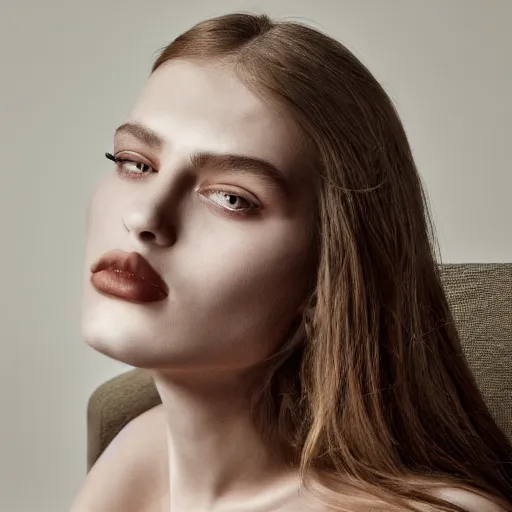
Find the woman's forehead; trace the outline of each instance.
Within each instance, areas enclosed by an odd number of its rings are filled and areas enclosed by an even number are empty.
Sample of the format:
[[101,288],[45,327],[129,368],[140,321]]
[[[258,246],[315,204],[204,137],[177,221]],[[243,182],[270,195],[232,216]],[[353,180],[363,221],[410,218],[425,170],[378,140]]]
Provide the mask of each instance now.
[[286,173],[295,173],[298,163],[303,160],[298,142],[301,133],[291,120],[251,91],[226,68],[218,68],[185,61],[170,61],[154,72],[149,78],[129,115],[129,119],[142,122],[165,138],[167,149],[171,150],[170,146],[190,146],[190,150],[218,151],[236,153],[265,159]]

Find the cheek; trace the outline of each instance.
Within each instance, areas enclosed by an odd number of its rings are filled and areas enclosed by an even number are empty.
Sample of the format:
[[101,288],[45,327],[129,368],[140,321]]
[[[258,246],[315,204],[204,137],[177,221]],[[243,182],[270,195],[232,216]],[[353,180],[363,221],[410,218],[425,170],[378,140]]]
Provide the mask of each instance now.
[[242,226],[241,224],[234,229],[210,230],[195,234],[196,246],[193,250],[183,247],[182,254],[175,254],[178,274],[179,289],[189,296],[188,290],[193,290],[215,307],[235,310],[250,307],[270,309],[290,303],[290,307],[295,308],[299,301],[303,283],[307,245],[305,239],[297,234],[301,233],[299,227],[276,222],[275,224],[265,223]]
[[188,326],[184,331],[198,334],[192,338],[214,340],[215,357],[239,361],[241,365],[251,364],[269,355],[283,340],[296,313],[302,298],[304,269],[301,263],[302,255],[298,240],[287,238],[285,233],[258,233],[254,231],[241,236],[210,237],[205,234],[197,237],[201,244],[195,251],[174,254],[178,275],[171,276],[177,315],[169,315],[180,324]]

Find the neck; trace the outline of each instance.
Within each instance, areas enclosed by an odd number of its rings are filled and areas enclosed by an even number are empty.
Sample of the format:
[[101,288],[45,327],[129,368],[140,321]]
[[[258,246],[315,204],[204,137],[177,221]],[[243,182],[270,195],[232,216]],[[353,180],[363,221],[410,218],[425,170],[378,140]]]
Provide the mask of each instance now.
[[251,418],[246,386],[239,376],[229,376],[202,372],[200,376],[180,376],[158,373],[153,374],[166,416],[170,495],[171,510],[217,511],[222,510],[246,510],[249,502],[261,509],[265,502],[276,502],[297,491],[297,480],[296,471],[285,467],[270,447],[266,445],[256,428]]

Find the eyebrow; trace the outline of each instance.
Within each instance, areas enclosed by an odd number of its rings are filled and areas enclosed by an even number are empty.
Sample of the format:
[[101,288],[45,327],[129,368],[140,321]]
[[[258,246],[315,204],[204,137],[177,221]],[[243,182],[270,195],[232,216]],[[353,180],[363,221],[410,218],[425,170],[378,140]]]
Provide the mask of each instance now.
[[[283,193],[288,194],[290,184],[284,173],[275,166],[266,160],[239,154],[231,154],[217,153],[206,151],[196,151],[190,157],[194,169],[210,168],[214,168],[220,171],[234,174],[243,173],[255,175],[272,185],[276,185]],[[138,123],[128,122],[119,126],[115,131],[115,137],[125,133],[129,134],[148,146],[156,150],[162,149],[165,140],[157,133],[145,126]]]

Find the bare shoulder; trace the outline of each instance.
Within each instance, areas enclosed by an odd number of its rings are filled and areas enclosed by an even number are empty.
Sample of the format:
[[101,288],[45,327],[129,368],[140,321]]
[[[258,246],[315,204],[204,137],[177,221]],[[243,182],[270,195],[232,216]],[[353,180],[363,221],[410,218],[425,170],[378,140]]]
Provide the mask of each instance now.
[[162,493],[165,493],[168,480],[168,466],[165,421],[161,404],[145,412],[130,422],[122,429],[105,450],[88,473],[82,487],[78,493],[69,512],[99,512],[113,510],[139,510]]
[[[443,499],[452,504],[460,507],[466,512],[512,512],[512,507],[498,504],[492,497],[481,496],[477,491],[472,491],[458,488],[445,483],[443,487],[432,488],[428,492],[433,496]],[[348,488],[343,503],[345,507],[343,510],[349,510],[361,512],[365,511],[367,512],[372,511],[391,512],[397,510],[388,503],[383,504],[380,500],[374,501],[375,497],[368,495],[355,492],[352,494]],[[326,512],[339,509],[337,505],[333,502],[329,506],[313,501],[311,508],[301,509],[310,512]],[[425,512],[432,512],[432,506],[414,501],[409,503]]]
[[484,497],[472,491],[451,487],[444,487],[435,491],[435,495],[467,510],[467,512],[512,512],[499,505],[489,498]]

